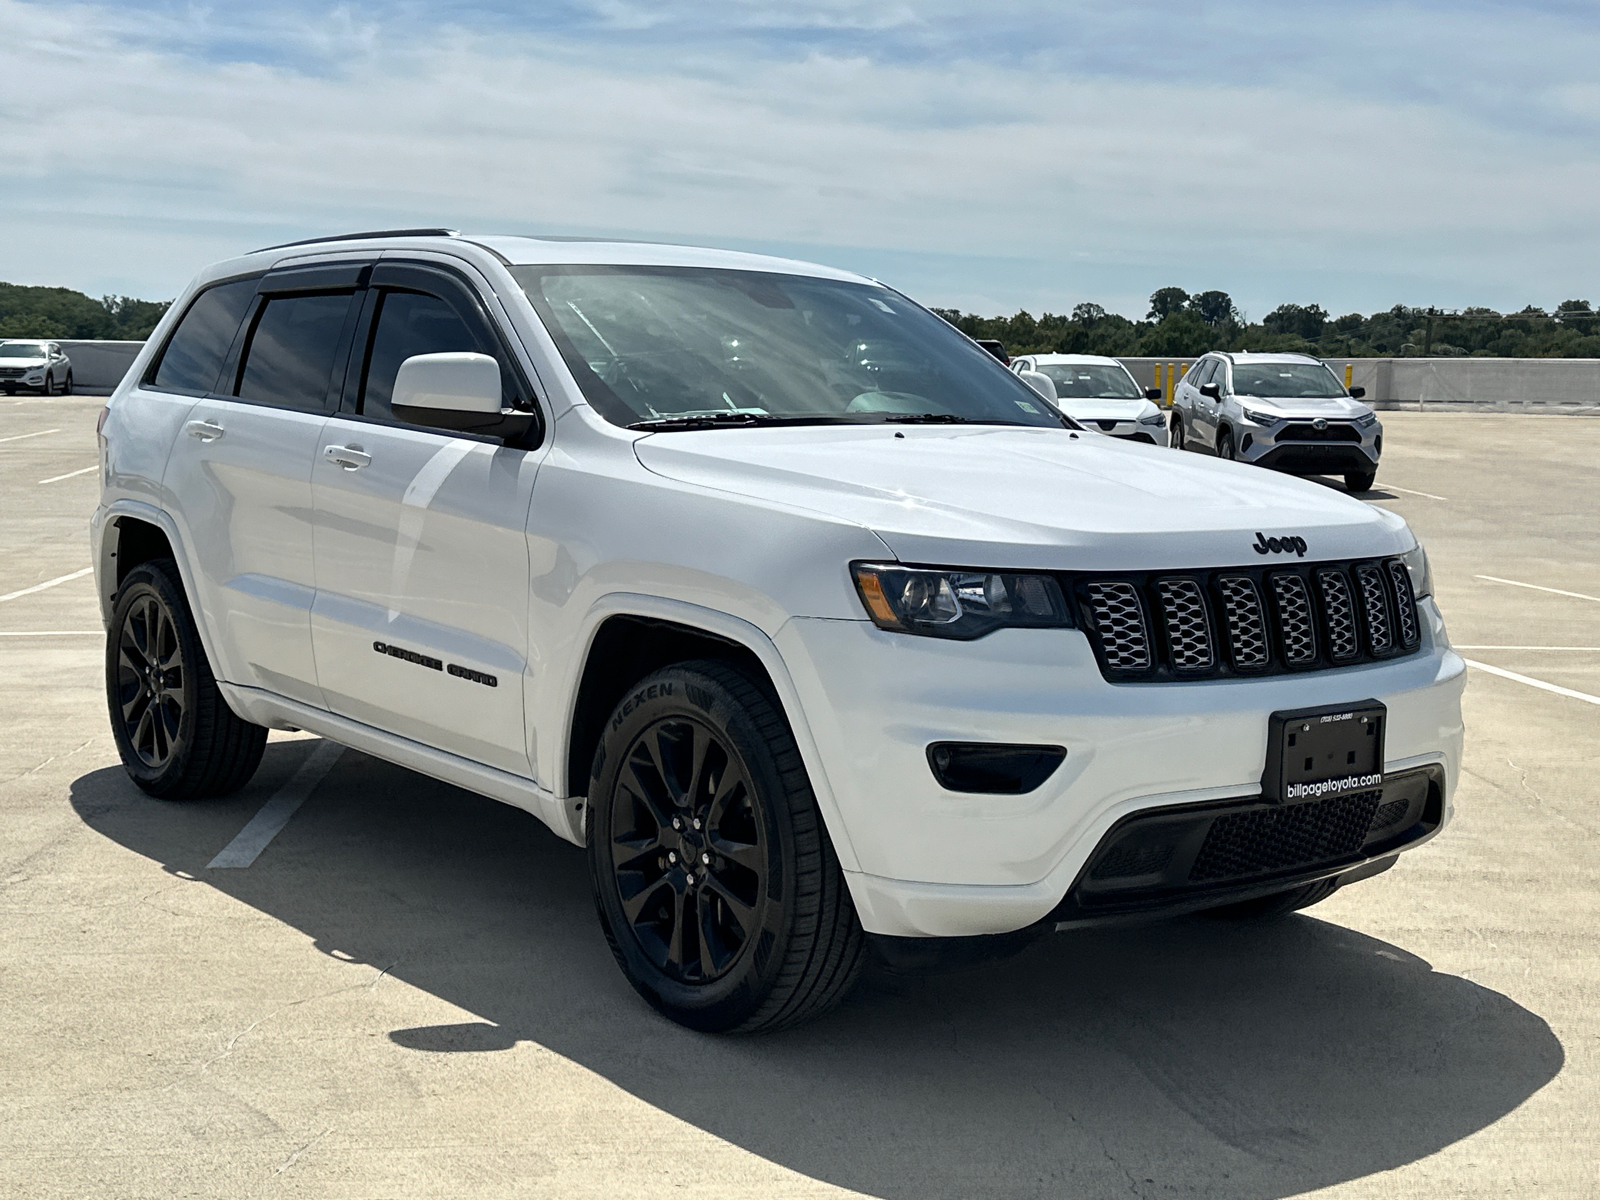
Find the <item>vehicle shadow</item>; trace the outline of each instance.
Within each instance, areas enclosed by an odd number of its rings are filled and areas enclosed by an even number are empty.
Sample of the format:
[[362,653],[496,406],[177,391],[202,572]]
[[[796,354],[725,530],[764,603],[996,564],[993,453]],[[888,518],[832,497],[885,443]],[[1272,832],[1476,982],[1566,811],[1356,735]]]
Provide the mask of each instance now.
[[1266,927],[1236,927],[1198,917],[1130,930],[1056,935],[1001,967],[956,976],[903,978],[873,969],[842,1009],[797,1031],[749,1039],[697,1036],[658,1017],[633,995],[612,961],[594,919],[583,855],[522,813],[350,751],[250,869],[209,871],[205,865],[318,742],[271,742],[260,775],[240,797],[208,805],[169,805],[143,797],[116,767],[84,775],[71,787],[74,808],[100,834],[310,935],[322,952],[367,962],[478,1016],[477,1022],[391,1031],[395,1053],[493,1053],[530,1039],[579,1063],[661,1110],[802,1175],[884,1198],[1093,1195],[1164,1190],[1239,1200],[1288,1196],[1414,1162],[1499,1120],[1561,1070],[1564,1050],[1544,1020],[1499,993],[1445,973],[1395,946],[1304,915]]

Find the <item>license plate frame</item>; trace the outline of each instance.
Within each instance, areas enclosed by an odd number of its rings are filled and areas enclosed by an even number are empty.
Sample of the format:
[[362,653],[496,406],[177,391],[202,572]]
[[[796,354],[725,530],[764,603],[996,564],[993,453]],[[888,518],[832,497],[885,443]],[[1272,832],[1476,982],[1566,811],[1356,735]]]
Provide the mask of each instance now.
[[1269,719],[1266,763],[1262,778],[1262,798],[1276,804],[1299,804],[1382,788],[1387,707],[1374,698],[1345,704],[1274,712]]

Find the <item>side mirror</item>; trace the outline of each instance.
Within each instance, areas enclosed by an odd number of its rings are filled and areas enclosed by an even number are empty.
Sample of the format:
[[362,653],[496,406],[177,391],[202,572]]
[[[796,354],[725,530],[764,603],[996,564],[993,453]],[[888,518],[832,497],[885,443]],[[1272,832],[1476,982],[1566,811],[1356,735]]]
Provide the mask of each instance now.
[[1366,392],[1365,388],[1361,386],[1354,386],[1348,389],[1349,396],[1354,399],[1360,399],[1365,396]]
[[1144,395],[1147,400],[1159,403],[1164,399],[1165,394],[1163,389],[1159,387],[1151,387],[1144,390]]
[[500,367],[493,357],[475,352],[449,352],[413,356],[403,361],[396,376],[390,406],[394,416],[409,423],[465,431],[497,425],[501,418],[502,393]]
[[1057,401],[1057,394],[1053,380],[1047,375],[1041,372],[1031,371],[1019,372],[1019,377],[1041,396],[1053,404]]
[[1220,400],[1220,386],[1214,383],[1208,383],[1201,386],[1199,390],[1201,395],[1214,400]]

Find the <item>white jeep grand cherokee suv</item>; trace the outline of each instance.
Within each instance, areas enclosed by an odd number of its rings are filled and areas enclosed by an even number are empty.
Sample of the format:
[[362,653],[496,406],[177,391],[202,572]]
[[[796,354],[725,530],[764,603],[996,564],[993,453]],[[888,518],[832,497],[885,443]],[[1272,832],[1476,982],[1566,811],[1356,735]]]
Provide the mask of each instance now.
[[102,422],[103,494],[91,530],[105,620],[110,717],[127,771],[152,796],[185,800],[237,790],[257,767],[268,728],[301,728],[527,810],[588,854],[601,927],[631,985],[673,1020],[704,1030],[773,1029],[825,1010],[852,985],[869,945],[899,965],[992,954],[1043,930],[1200,908],[1237,916],[1285,913],[1380,870],[1443,827],[1460,760],[1463,663],[1448,647],[1419,544],[1400,518],[1311,483],[1081,432],[974,342],[890,288],[841,271],[784,260],[681,247],[453,235],[427,230],[283,246],[212,266],[181,296],[110,401]]

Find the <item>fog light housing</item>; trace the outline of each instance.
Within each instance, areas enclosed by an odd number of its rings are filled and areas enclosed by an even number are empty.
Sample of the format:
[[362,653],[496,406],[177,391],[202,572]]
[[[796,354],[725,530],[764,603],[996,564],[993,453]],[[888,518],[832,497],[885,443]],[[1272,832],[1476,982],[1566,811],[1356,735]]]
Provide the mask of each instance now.
[[1054,772],[1068,754],[1062,746],[988,743],[934,742],[927,747],[927,758],[933,774],[942,787],[953,792],[1017,795],[1034,791]]

